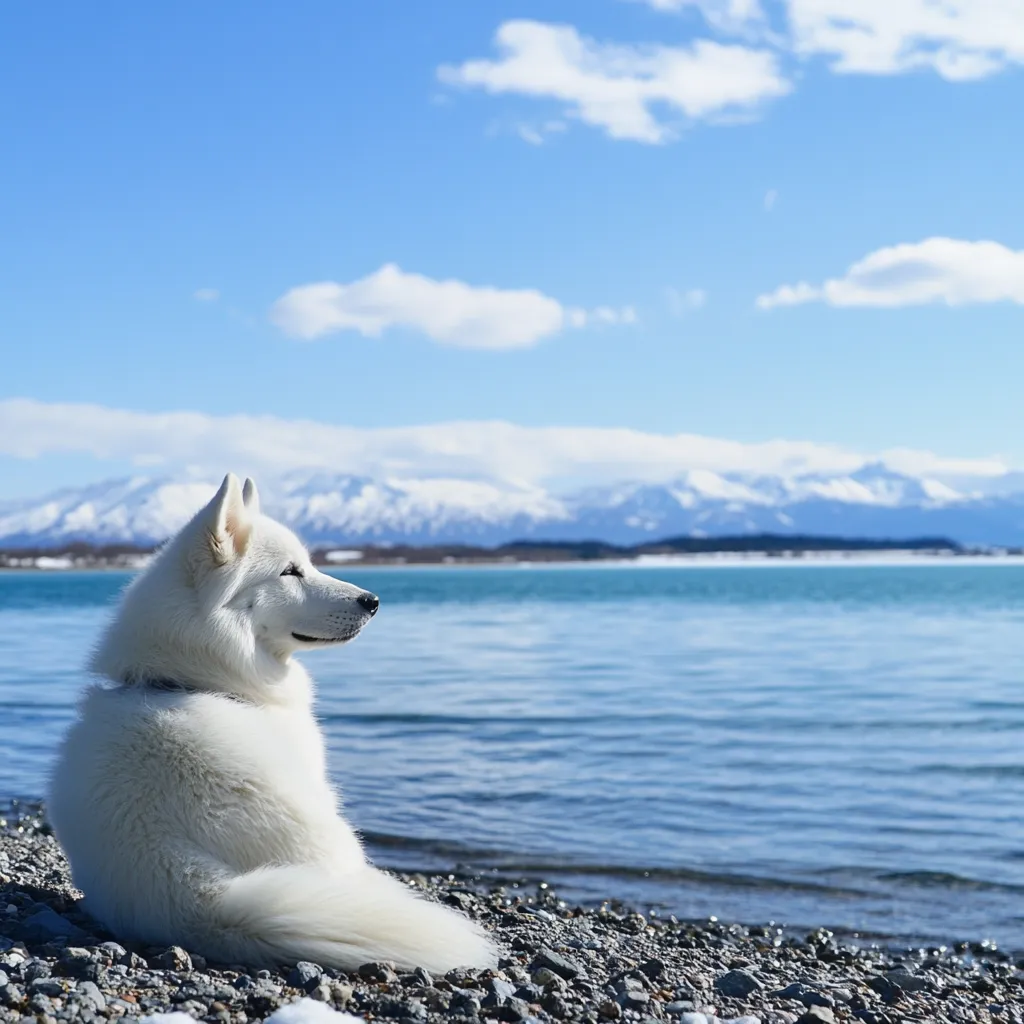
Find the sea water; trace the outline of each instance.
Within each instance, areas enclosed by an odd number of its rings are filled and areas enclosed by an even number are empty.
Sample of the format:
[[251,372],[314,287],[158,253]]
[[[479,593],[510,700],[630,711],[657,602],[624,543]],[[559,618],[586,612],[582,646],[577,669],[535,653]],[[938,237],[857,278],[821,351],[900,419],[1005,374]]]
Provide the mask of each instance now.
[[[993,565],[784,565],[739,568],[533,567],[346,570],[345,577],[381,595],[381,612],[353,644],[304,656],[319,686],[318,711],[345,806],[378,862],[408,868],[477,870],[499,879],[549,879],[571,900],[589,902],[614,897],[684,917],[831,927],[907,942],[990,938],[1024,950],[1024,566]],[[54,750],[86,678],[82,666],[128,577],[115,573],[0,573],[0,797],[42,796]]]

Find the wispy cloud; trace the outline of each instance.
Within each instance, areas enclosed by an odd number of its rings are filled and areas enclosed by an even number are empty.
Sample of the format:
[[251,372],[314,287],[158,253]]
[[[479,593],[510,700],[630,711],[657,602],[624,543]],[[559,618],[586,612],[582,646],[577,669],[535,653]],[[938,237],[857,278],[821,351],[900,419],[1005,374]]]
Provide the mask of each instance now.
[[1019,0],[859,0],[785,0],[794,51],[802,55],[823,55],[830,59],[832,70],[841,73],[896,74],[928,67],[951,82],[986,77],[1014,64],[1024,64],[1024,15]]
[[665,297],[670,312],[673,316],[681,317],[704,307],[707,301],[707,294],[705,290],[698,288],[693,288],[684,290],[669,286],[665,291]]
[[779,199],[779,194],[777,190],[773,189],[769,189],[765,194],[763,202],[764,210],[769,213],[773,211],[777,204]]
[[718,31],[748,37],[760,35],[781,49],[802,57],[824,57],[836,73],[898,74],[926,68],[953,82],[987,77],[1013,65],[1024,64],[1024,21],[1019,0],[788,0],[669,0],[632,0],[668,14],[699,10],[708,24]]
[[445,84],[480,89],[493,94],[515,94],[565,103],[566,115],[603,130],[609,137],[653,144],[667,142],[677,135],[681,123],[751,113],[767,101],[789,93],[791,86],[781,73],[775,55],[768,51],[700,39],[685,47],[601,43],[583,36],[572,26],[521,20],[502,23],[495,36],[498,58],[473,60],[439,69],[438,75]]
[[630,0],[644,4],[657,11],[676,13],[698,10],[712,26],[728,31],[745,30],[752,26],[765,24],[765,14],[759,0]]
[[877,250],[851,266],[844,276],[814,286],[806,282],[782,286],[757,298],[757,305],[763,309],[817,302],[844,307],[854,306],[890,308],[940,303],[955,306],[1006,301],[1024,305],[1024,251],[1015,251],[993,241],[967,241],[935,237],[918,243],[902,244]]
[[551,119],[539,124],[520,123],[515,126],[515,132],[525,141],[533,145],[539,146],[548,141],[551,137],[564,132],[568,126],[565,121],[558,119]]
[[603,307],[593,311],[565,306],[535,289],[514,290],[475,286],[456,280],[437,280],[387,264],[368,276],[347,284],[327,281],[293,287],[272,306],[270,318],[287,335],[308,340],[343,331],[353,331],[368,337],[378,337],[390,329],[403,328],[416,331],[442,344],[465,348],[499,350],[530,347],[566,328],[605,323],[633,323],[637,316],[630,306],[618,311]]
[[278,474],[294,469],[321,469],[380,477],[449,477],[495,481],[517,486],[612,482],[624,479],[665,481],[691,470],[799,475],[807,473],[847,473],[879,460],[904,473],[975,479],[997,477],[1008,471],[1000,459],[945,459],[933,453],[907,450],[867,454],[818,443],[780,440],[748,444],[690,434],[656,434],[624,429],[521,426],[505,422],[458,422],[409,427],[364,429],[310,421],[251,416],[213,416],[195,412],[146,413],[93,405],[47,403],[26,399],[0,400],[0,454],[28,459],[68,453],[177,471],[185,467],[210,478],[232,468],[239,472]]
[[193,293],[193,297],[197,302],[208,303],[216,302],[220,297],[220,293],[218,289],[212,288],[199,288]]

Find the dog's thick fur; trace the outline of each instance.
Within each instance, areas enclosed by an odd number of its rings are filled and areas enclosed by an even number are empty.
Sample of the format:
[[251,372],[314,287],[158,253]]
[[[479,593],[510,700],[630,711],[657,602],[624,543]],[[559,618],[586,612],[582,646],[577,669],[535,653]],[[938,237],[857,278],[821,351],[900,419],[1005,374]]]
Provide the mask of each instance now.
[[419,898],[409,888],[368,864],[356,835],[341,815],[326,773],[322,738],[311,709],[311,681],[293,653],[352,639],[377,609],[374,596],[316,571],[301,543],[284,527],[260,513],[256,488],[229,474],[213,501],[167,545],[129,589],[92,662],[92,670],[109,681],[89,689],[60,753],[48,801],[51,818],[90,911],[119,937],[153,945],[178,944],[218,962],[265,966],[307,960],[346,970],[376,959],[435,971],[495,964],[495,949],[482,929],[457,912]]

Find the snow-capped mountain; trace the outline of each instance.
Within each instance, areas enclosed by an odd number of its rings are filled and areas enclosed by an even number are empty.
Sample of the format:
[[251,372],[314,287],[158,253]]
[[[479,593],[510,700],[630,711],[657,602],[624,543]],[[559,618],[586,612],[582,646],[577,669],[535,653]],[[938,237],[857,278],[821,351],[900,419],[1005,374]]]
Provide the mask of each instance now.
[[[959,491],[947,482],[901,474],[881,464],[869,464],[847,475],[806,474],[789,477],[691,471],[666,484],[626,483],[557,494],[539,488],[465,479],[417,478],[377,479],[321,473],[294,474],[262,483],[263,507],[317,546],[376,543],[466,543],[489,546],[517,539],[596,540],[625,544],[680,535],[707,536],[761,532],[811,534],[879,539],[943,536],[967,544],[1024,545],[1024,480],[1002,481],[983,494]],[[216,483],[142,477],[59,491],[39,499],[0,503],[0,547],[55,546],[71,542],[154,544],[175,531],[215,491]]]

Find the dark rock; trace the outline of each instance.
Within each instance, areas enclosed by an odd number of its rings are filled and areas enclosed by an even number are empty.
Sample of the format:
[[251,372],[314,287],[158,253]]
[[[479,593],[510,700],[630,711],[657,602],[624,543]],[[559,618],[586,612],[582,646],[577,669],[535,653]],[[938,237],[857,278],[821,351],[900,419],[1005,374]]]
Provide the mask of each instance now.
[[906,992],[916,992],[930,989],[934,986],[927,977],[912,974],[904,966],[890,971],[886,975],[888,980],[897,985]]
[[100,951],[114,963],[120,963],[127,955],[127,951],[124,947],[117,943],[112,941],[108,941],[101,944],[97,949]]
[[426,1010],[418,1000],[409,1000],[398,998],[385,998],[374,1004],[374,1015],[395,1018],[400,1020],[409,1019],[421,1019],[426,1017]]
[[432,988],[424,993],[424,1002],[430,1012],[437,1013],[445,1013],[449,1012],[451,999],[447,992],[436,988]]
[[446,896],[447,903],[464,911],[468,911],[472,909],[473,903],[472,897],[467,893],[456,890],[449,892]]
[[544,993],[542,988],[531,982],[516,987],[515,995],[529,1003],[538,1003],[541,999]]
[[629,975],[619,976],[614,982],[613,986],[616,992],[621,994],[626,991],[635,991],[646,992],[646,987],[642,979],[631,974]]
[[814,1006],[798,1018],[796,1024],[835,1024],[835,1018],[832,1010],[828,1007]]
[[272,1013],[282,1005],[282,1001],[279,995],[261,987],[249,992],[246,999],[247,1012],[250,1017],[254,1016],[265,1017]]
[[451,994],[450,1011],[468,1017],[475,1017],[479,1015],[481,1007],[481,1002],[477,995],[465,990],[457,990]]
[[41,993],[52,998],[56,997],[58,998],[63,996],[65,992],[64,986],[60,982],[53,979],[44,977],[35,979],[28,984],[27,989],[30,996]]
[[91,981],[81,981],[77,986],[75,990],[75,995],[83,1004],[87,1004],[95,1013],[99,1013],[105,1010],[107,1005],[106,998],[97,985]]
[[801,995],[797,997],[802,1004],[808,1007],[820,1006],[834,1009],[835,1005],[835,1001],[831,998],[816,991],[808,989],[804,991]]
[[52,1001],[48,996],[42,993],[37,993],[29,998],[28,1005],[29,1009],[39,1015],[52,1016],[54,1009]]
[[653,981],[660,979],[665,972],[665,965],[663,961],[656,958],[652,958],[641,964],[639,969],[645,975]]
[[578,963],[552,950],[543,945],[538,951],[531,965],[531,972],[545,967],[566,980],[571,980],[585,973]]
[[805,991],[804,985],[798,982],[794,982],[782,989],[770,993],[771,998],[790,999],[799,1000]]
[[853,1015],[856,1019],[864,1022],[864,1024],[883,1024],[883,1019],[880,1015],[869,1009],[863,1008],[855,1011]]
[[323,970],[319,965],[306,961],[300,961],[292,968],[287,977],[287,985],[309,993],[319,985],[323,976]]
[[44,960],[33,958],[24,962],[21,971],[22,980],[26,982],[31,982],[41,978],[47,978],[51,976],[52,972],[51,966]]
[[513,996],[505,1001],[503,1004],[496,1008],[496,1014],[499,1020],[510,1022],[519,1022],[524,1020],[530,1016],[530,1012],[528,1004],[521,999]]
[[641,1011],[646,1008],[650,998],[646,992],[641,989],[633,988],[625,988],[617,997],[618,1004],[625,1010],[634,1010]]
[[13,1008],[19,1006],[24,1001],[25,995],[22,989],[17,985],[9,983],[0,987],[0,1005]]
[[493,978],[484,983],[484,997],[482,1001],[482,1007],[502,1007],[508,1000],[516,997],[516,987],[510,982],[497,978]]
[[21,925],[21,930],[25,938],[31,942],[45,942],[56,937],[69,938],[83,938],[86,932],[49,907],[42,907],[24,919]]
[[541,1002],[543,1009],[552,1017],[560,1020],[568,1018],[570,1014],[569,1006],[565,999],[556,991],[552,991],[545,994]]
[[543,967],[533,972],[532,977],[533,983],[539,985],[546,991],[550,990],[552,987],[560,991],[564,990],[569,986],[565,979],[548,968]]
[[387,983],[396,982],[398,977],[394,963],[389,961],[381,961],[379,962],[371,962],[361,965],[358,969],[358,976],[366,980]]
[[890,1004],[897,1002],[903,996],[903,991],[901,987],[888,978],[879,976],[875,976],[867,979],[867,984],[872,990],[876,992],[885,1003]]
[[154,956],[149,958],[149,966],[156,968],[181,973],[192,972],[193,965],[189,955],[181,946],[172,946]]
[[722,996],[731,998],[744,999],[762,988],[761,984],[752,974],[743,970],[738,969],[729,971],[715,980],[714,987]]
[[66,977],[87,980],[98,983],[104,979],[106,971],[104,963],[109,961],[102,953],[94,954],[87,949],[75,947],[66,947],[56,965],[56,969],[59,974]]

